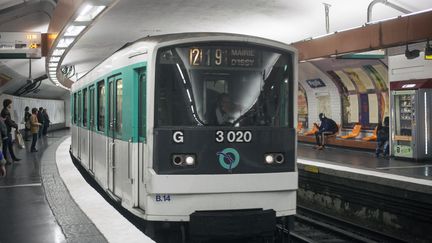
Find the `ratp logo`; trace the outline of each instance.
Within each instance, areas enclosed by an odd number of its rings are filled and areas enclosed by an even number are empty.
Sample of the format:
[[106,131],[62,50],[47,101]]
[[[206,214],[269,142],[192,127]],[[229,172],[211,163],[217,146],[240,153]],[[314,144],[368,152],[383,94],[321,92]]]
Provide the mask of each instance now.
[[233,148],[226,148],[220,152],[215,153],[217,154],[220,165],[225,169],[230,170],[230,171],[238,166],[240,160],[240,156],[237,150]]

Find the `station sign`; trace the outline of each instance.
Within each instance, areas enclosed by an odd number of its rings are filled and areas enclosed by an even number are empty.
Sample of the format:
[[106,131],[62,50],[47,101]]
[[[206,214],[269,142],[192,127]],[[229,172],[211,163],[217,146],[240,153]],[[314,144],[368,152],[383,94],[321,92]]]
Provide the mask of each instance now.
[[314,79],[306,80],[306,81],[311,88],[317,88],[324,87],[326,86],[324,82],[319,78]]
[[41,58],[41,33],[33,32],[0,32],[0,59],[30,59],[28,58],[36,59]]

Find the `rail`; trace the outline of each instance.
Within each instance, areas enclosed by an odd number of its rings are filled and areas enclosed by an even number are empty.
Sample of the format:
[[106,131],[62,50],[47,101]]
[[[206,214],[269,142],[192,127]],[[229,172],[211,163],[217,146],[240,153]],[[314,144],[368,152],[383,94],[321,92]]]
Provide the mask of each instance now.
[[302,206],[297,206],[297,214],[295,217],[294,228],[289,233],[292,242],[306,242],[310,243],[315,242],[360,242],[364,243],[385,242],[405,242],[393,237],[379,232],[368,229],[359,225],[354,224],[334,217]]

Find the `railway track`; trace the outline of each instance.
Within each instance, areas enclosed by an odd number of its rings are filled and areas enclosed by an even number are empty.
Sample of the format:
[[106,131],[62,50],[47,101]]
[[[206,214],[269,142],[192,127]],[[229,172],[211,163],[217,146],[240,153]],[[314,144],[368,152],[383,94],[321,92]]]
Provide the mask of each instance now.
[[371,230],[361,226],[350,223],[322,213],[299,206],[298,205],[297,213],[294,224],[294,228],[289,232],[292,242],[306,242],[310,243],[315,242],[338,243],[348,242],[352,243],[357,242],[367,243],[384,242],[404,242],[399,239]]

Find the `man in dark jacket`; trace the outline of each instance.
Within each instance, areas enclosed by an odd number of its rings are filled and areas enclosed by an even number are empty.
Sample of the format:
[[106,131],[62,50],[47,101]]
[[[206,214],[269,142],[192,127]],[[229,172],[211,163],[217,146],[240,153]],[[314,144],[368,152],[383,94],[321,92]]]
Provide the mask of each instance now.
[[[12,136],[11,134],[12,128],[18,129],[18,127],[16,123],[11,119],[10,109],[12,108],[12,101],[9,99],[5,99],[3,102],[3,108],[0,114],[0,115],[4,120],[7,130],[7,139],[4,140],[3,149],[3,156],[7,157],[6,156],[9,149],[10,156],[13,161],[19,161],[22,159],[17,158],[14,153],[13,149]],[[9,160],[7,164],[11,163]]]
[[325,136],[331,135],[335,134],[338,130],[338,127],[335,121],[331,119],[326,117],[325,114],[321,113],[320,112],[319,117],[319,118],[321,122],[318,132],[315,133],[317,146],[316,148],[320,150],[322,150],[325,146]]
[[26,106],[25,109],[24,116],[25,132],[24,140],[27,141],[29,141],[29,138],[28,138],[30,130],[30,121],[31,113],[29,112],[30,110],[28,106]]
[[42,115],[43,119],[42,124],[43,122],[43,133],[42,131],[43,136],[47,136],[47,130],[49,126],[50,122],[49,115],[48,117],[47,109],[43,109],[43,113]]
[[385,117],[384,122],[383,120],[383,125],[380,123],[378,123],[377,130],[377,140],[376,157],[378,158],[381,152],[383,152],[384,157],[388,159],[389,153],[389,117]]
[[[43,110],[45,108],[41,107],[40,107],[37,114],[37,118],[39,122],[39,123],[43,124],[40,126],[43,128],[44,125]],[[42,137],[43,129],[39,129],[38,133],[38,137],[40,138]]]

